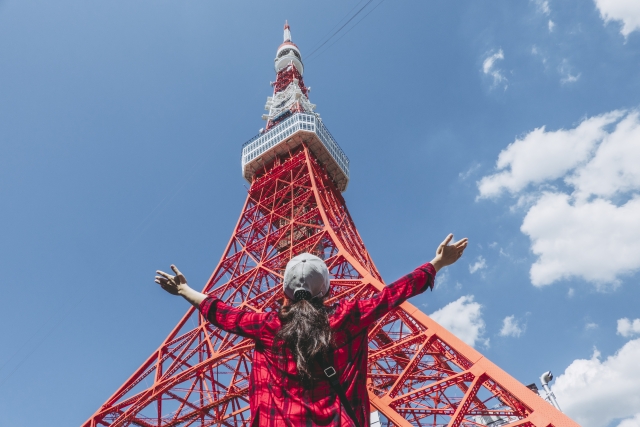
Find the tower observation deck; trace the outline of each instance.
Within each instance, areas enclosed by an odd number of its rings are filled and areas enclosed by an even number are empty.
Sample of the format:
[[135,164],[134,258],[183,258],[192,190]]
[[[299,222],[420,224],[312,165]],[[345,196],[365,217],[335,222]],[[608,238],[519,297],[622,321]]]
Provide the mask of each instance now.
[[242,172],[245,179],[251,183],[256,174],[265,169],[276,157],[286,155],[301,144],[305,144],[326,169],[340,191],[345,191],[349,181],[349,160],[322,121],[319,114],[314,112],[316,106],[310,103],[308,96],[310,88],[305,87],[303,79],[304,68],[299,48],[291,40],[291,32],[287,22],[284,31],[284,40],[277,50],[274,61],[276,80],[273,84],[273,95],[267,98],[265,109],[269,113],[262,116],[267,122],[266,129],[243,145],[242,152]]
[[[386,287],[358,232],[342,195],[349,182],[349,161],[327,129],[308,98],[309,90],[303,82],[304,65],[299,49],[291,40],[290,27],[285,25],[283,42],[278,49],[274,63],[277,76],[272,95],[266,101],[265,130],[242,146],[242,174],[251,184],[237,224],[217,266],[201,292],[250,313],[275,312],[281,308],[283,276],[287,262],[294,256],[304,252],[315,254],[324,260],[330,272],[331,290],[324,303],[330,306],[341,300],[367,299]],[[357,350],[365,352],[367,394],[361,398],[370,401],[371,415],[365,413],[366,403],[357,410],[361,425],[396,427],[579,427],[576,423],[411,304],[406,301],[361,332],[368,342]],[[255,340],[219,329],[202,318],[198,310],[191,307],[161,344],[87,420],[82,427],[247,427],[251,425],[250,396]],[[354,368],[336,372],[341,382],[351,384],[354,380]],[[336,357],[347,360],[350,354],[343,346],[335,349]],[[286,375],[273,374],[274,387],[285,387],[280,382]],[[307,426],[330,425],[323,421],[307,420]]]

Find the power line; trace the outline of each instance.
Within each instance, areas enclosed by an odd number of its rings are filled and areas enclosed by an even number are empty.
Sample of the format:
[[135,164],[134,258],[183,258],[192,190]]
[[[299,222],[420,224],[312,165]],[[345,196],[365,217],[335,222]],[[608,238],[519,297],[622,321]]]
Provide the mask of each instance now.
[[[364,1],[367,1],[365,0],[359,0],[349,11],[345,16],[338,21],[337,22],[327,33],[322,36],[316,44],[316,45],[322,42],[326,36],[327,36],[345,19]],[[315,50],[316,48],[314,45],[313,49]]]
[[374,0],[368,0],[366,4],[361,8],[344,24],[337,30],[326,40],[317,48],[312,51],[309,55],[309,57],[328,42],[347,25],[373,1]]
[[[382,0],[376,5],[366,14],[351,27],[345,32],[337,39],[323,50],[316,55],[314,59],[316,58],[326,51],[352,30],[370,14],[379,6],[386,0]],[[307,63],[311,61],[311,55],[306,59]],[[314,51],[314,52],[318,50],[319,48],[315,50]]]

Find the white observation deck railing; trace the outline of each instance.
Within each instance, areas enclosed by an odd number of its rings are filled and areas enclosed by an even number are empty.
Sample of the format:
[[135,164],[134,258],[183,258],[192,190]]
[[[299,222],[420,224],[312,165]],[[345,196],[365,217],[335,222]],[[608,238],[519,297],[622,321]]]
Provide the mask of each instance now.
[[245,166],[262,154],[268,151],[298,131],[303,131],[312,132],[316,135],[348,180],[349,178],[349,160],[330,133],[319,117],[313,113],[309,113],[299,112],[294,114],[265,133],[256,136],[242,145],[242,168],[244,174]]

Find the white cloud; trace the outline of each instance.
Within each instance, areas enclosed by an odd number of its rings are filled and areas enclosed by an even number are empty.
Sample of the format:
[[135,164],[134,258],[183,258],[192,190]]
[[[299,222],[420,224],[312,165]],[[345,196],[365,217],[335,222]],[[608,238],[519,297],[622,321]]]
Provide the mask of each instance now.
[[479,183],[480,197],[492,197],[500,195],[504,190],[514,193],[518,192],[531,184],[536,184],[559,178],[582,162],[586,161],[596,146],[607,134],[605,127],[615,121],[623,114],[619,110],[613,112],[585,119],[577,127],[568,130],[562,129],[554,131],[547,131],[545,126],[533,130],[520,139],[517,139],[499,154],[496,166],[498,172],[489,176],[482,178]]
[[613,421],[627,418],[618,427],[631,427],[640,415],[640,366],[637,362],[640,357],[640,338],[628,342],[613,355],[601,361],[600,353],[596,350],[591,359],[582,359],[574,360],[567,368],[564,373],[558,376],[552,388],[563,411],[583,427],[606,427]]
[[527,211],[520,230],[531,239],[531,248],[537,259],[530,269],[531,282],[537,286],[547,285],[559,280],[576,277],[595,283],[601,289],[618,284],[621,276],[631,274],[640,268],[640,167],[640,113],[636,111],[615,111],[585,119],[572,129],[548,131],[543,127],[538,128],[513,142],[499,154],[495,173],[484,177],[478,182],[479,198],[497,197],[507,191],[519,199],[516,206]]
[[436,289],[441,288],[442,288],[448,285],[450,280],[450,270],[446,269],[443,269],[437,274],[434,286]]
[[546,15],[549,15],[550,13],[549,1],[547,0],[534,0],[535,3],[537,7],[540,12]]
[[640,138],[640,116],[638,112],[631,112],[617,124],[615,130],[604,138],[592,160],[583,167],[577,170],[575,174],[567,178],[567,182],[576,188],[577,194],[583,198],[593,195],[604,197],[608,197],[639,189],[640,185]]
[[520,325],[518,321],[515,319],[515,315],[504,317],[503,321],[503,325],[500,332],[500,336],[505,336],[519,337],[524,331],[525,327]]
[[548,70],[549,64],[550,59],[548,54],[544,51],[544,49],[536,45],[533,45],[531,49],[531,53],[534,57],[538,57],[542,63],[543,67],[544,65],[545,70]]
[[463,181],[467,179],[473,174],[481,167],[481,163],[476,163],[470,167],[464,172],[460,172],[458,176]]
[[603,20],[607,23],[611,21],[619,21],[623,24],[619,32],[626,37],[632,32],[636,30],[640,30],[640,3],[636,0],[595,0],[596,7],[597,7]]
[[623,420],[618,426],[619,427],[640,427],[640,413],[639,413],[634,416],[634,417]]
[[576,75],[569,73],[571,72],[566,72],[560,81],[564,84],[577,82],[581,75],[581,73],[575,74]]
[[594,322],[590,322],[585,325],[585,329],[588,330],[593,330],[598,328],[599,326],[598,324]]
[[474,301],[474,295],[468,295],[459,298],[459,299],[448,304],[444,307],[431,314],[430,317],[466,343],[474,347],[477,342],[481,342],[487,347],[490,340],[484,339],[485,327],[485,323],[482,317],[482,305]]
[[632,321],[627,318],[622,318],[617,321],[617,334],[618,334],[624,337],[630,337],[636,334],[640,334],[640,319],[635,319]]
[[563,59],[558,68],[558,70],[561,76],[561,83],[564,84],[577,82],[581,75],[581,73],[573,73],[573,68],[567,59]]
[[598,199],[588,202],[572,201],[568,194],[551,192],[543,194],[526,215],[520,230],[532,240],[531,250],[538,258],[530,269],[531,282],[536,286],[548,285],[563,278],[579,277],[601,286],[605,284],[616,284],[618,276],[631,273],[640,267],[640,197],[635,197],[622,206],[617,206],[608,200]]
[[482,69],[484,74],[492,77],[493,82],[492,87],[495,87],[499,85],[503,84],[505,89],[507,88],[507,80],[500,69],[496,67],[496,61],[500,60],[504,60],[504,54],[501,48],[499,51],[495,53],[490,55],[483,61],[483,65]]
[[548,23],[548,28],[549,32],[553,32],[553,31],[555,27],[555,23],[551,20],[549,20]]
[[486,263],[485,259],[481,256],[479,256],[474,264],[470,264],[469,266],[469,270],[471,274],[473,274],[478,271],[483,269],[486,268]]

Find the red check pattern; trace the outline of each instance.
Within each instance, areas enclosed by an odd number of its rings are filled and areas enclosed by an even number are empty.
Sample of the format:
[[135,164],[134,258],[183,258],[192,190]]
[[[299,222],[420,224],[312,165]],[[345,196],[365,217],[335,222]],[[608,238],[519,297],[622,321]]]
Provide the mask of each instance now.
[[[274,336],[282,326],[276,312],[256,312],[239,309],[226,304],[217,298],[209,297],[200,304],[200,311],[207,320],[219,328],[255,340],[249,389],[252,426],[270,427],[291,426],[350,426],[354,425],[327,381],[320,381],[311,389],[304,389],[297,378],[295,361],[288,350],[278,350],[274,344]],[[330,323],[335,335],[336,347],[333,363],[348,398],[357,415],[361,425],[369,426],[369,397],[366,387],[368,351],[367,329],[378,320],[409,298],[433,287],[436,271],[430,263],[426,263],[407,275],[389,285],[369,299],[343,300],[331,308]],[[323,377],[319,365],[315,376]]]

